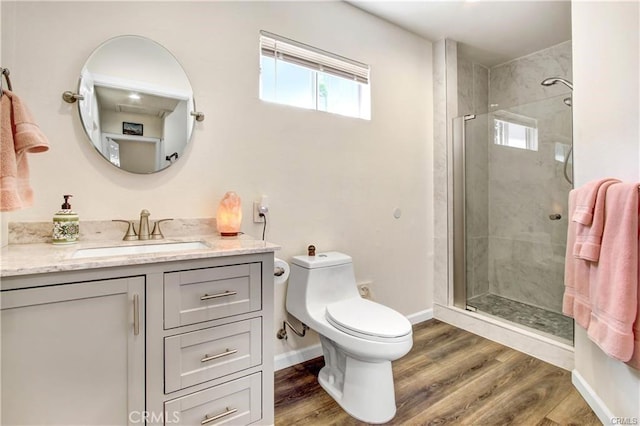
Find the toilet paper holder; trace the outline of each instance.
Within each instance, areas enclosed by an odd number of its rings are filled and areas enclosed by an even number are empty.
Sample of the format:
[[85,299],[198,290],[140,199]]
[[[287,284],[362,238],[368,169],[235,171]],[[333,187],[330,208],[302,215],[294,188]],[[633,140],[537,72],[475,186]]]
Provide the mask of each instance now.
[[274,280],[274,284],[278,285],[283,284],[287,281],[290,272],[290,268],[287,262],[283,261],[282,259],[274,258],[273,274]]

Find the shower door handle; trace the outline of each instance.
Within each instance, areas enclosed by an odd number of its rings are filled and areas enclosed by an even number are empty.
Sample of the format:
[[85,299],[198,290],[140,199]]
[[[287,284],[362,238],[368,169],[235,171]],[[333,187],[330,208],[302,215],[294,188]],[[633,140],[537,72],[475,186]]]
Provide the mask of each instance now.
[[550,220],[560,220],[562,218],[561,214],[550,214],[549,217]]

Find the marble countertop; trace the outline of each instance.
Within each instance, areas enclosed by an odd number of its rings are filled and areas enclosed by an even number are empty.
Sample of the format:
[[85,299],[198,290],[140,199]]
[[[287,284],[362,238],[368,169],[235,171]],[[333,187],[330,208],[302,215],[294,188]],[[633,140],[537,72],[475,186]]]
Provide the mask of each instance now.
[[[55,245],[48,243],[9,244],[1,249],[0,256],[0,277],[4,277],[99,268],[207,258],[270,252],[278,250],[280,246],[264,241],[255,239],[246,235],[241,235],[237,237],[222,237],[217,234],[212,235],[191,235],[187,237],[166,238],[161,240],[133,241],[111,240],[90,240],[68,245]],[[175,242],[199,241],[205,244],[206,248],[156,253],[117,255],[101,257],[73,258],[74,253],[80,249],[131,245],[152,244],[163,244]]]

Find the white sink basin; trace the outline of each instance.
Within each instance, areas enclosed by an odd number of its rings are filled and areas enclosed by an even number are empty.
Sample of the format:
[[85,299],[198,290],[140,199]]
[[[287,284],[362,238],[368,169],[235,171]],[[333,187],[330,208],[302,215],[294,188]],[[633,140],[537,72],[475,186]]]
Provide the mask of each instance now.
[[208,245],[200,241],[193,241],[191,242],[173,242],[153,244],[147,244],[123,246],[117,246],[93,248],[80,249],[74,252],[72,258],[77,259],[81,258],[102,257],[127,255],[146,254],[170,252],[176,252],[189,250],[210,248]]

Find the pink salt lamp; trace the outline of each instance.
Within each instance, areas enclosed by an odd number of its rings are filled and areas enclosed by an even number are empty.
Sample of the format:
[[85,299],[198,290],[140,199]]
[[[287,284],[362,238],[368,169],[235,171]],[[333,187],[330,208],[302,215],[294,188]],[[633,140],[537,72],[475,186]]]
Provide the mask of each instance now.
[[216,215],[217,230],[219,231],[222,236],[237,236],[239,232],[242,220],[241,198],[234,192],[230,191],[225,194],[218,207]]

